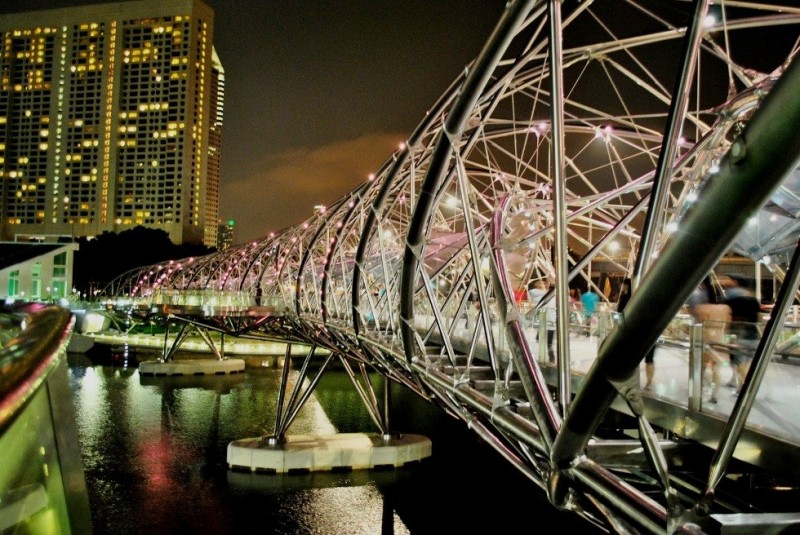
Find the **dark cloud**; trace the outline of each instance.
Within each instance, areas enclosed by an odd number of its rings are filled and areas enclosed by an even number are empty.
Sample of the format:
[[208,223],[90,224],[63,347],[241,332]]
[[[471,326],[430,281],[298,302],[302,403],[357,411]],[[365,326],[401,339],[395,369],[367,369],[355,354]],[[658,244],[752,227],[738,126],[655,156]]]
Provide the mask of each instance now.
[[228,182],[221,204],[221,212],[236,220],[235,240],[240,243],[265,236],[271,232],[296,224],[311,216],[315,205],[330,205],[368,179],[369,174],[375,172],[387,159],[404,139],[403,134],[370,134],[349,140],[337,141],[314,149],[300,148],[260,156],[248,173]]
[[[504,10],[505,0],[357,0],[333,3],[323,0],[268,2],[261,0],[206,0],[215,10],[215,45],[226,72],[225,120],[223,137],[220,217],[237,219],[236,241],[249,240],[300,222],[311,215],[315,204],[333,202],[365,179],[367,174],[376,170],[423,119],[426,112],[480,50]],[[390,135],[373,132],[398,132]]]

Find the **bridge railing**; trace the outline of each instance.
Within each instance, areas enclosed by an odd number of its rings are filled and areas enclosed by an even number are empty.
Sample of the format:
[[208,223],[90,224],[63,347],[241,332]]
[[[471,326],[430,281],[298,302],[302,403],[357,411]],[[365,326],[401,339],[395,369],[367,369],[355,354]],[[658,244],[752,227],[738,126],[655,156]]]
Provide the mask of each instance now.
[[66,362],[66,347],[74,321],[68,310],[27,304],[24,308],[0,311],[0,433],[0,533],[91,533],[91,518],[82,465]]
[[[685,310],[674,317],[658,339],[654,356],[655,374],[653,387],[643,392],[647,398],[679,407],[683,410],[717,416],[724,421],[730,417],[741,381],[737,381],[730,354],[742,354],[746,366],[752,358],[756,341],[744,342],[734,334],[742,331],[742,327],[750,325],[758,332],[763,332],[764,322],[751,323],[709,320],[698,322]],[[794,375],[788,367],[800,365],[800,325],[788,321],[781,329],[778,344],[757,394],[757,401],[745,425],[752,430],[783,439],[800,447],[800,427],[781,415],[793,414],[793,407],[800,406],[800,384],[794,384]],[[577,317],[571,318],[568,349],[570,372],[578,376],[584,376],[594,363],[605,336],[617,325],[620,316],[605,305],[587,325]],[[525,335],[539,365],[544,369],[555,369],[555,364],[549,361],[546,329],[555,327],[546,323],[546,311],[541,309],[525,318]],[[450,341],[460,350],[470,345],[471,327],[477,319],[476,311],[464,313],[454,322]],[[503,363],[508,361],[511,349],[495,312],[490,312],[496,352]],[[424,329],[432,319],[421,313],[416,319],[417,328]],[[487,350],[479,341],[473,351],[479,360],[484,360]],[[642,363],[640,384],[644,385],[646,369]]]
[[[758,333],[763,331],[764,323],[726,322],[711,320],[696,322],[690,314],[684,312],[676,315],[659,338],[655,354],[655,380],[652,388],[645,392],[645,396],[671,403],[691,411],[718,415],[726,419],[730,416],[739,385],[730,355],[741,354],[746,367],[755,352],[755,342],[739,340],[736,333],[751,325]],[[789,321],[783,325],[779,335],[779,341],[757,395],[757,402],[746,423],[753,430],[781,438],[800,447],[800,427],[780,415],[789,415],[800,403],[800,384],[795,384],[794,374],[787,368],[800,366],[800,325]],[[586,372],[597,356],[597,350],[608,331],[604,331],[605,325],[612,329],[620,317],[616,312],[606,310],[598,313],[587,336],[585,326],[577,324],[571,326],[570,340],[571,372],[579,374]],[[530,321],[528,335],[541,366],[547,366],[546,337],[542,329],[543,310]],[[642,384],[644,384],[644,364],[642,370]]]

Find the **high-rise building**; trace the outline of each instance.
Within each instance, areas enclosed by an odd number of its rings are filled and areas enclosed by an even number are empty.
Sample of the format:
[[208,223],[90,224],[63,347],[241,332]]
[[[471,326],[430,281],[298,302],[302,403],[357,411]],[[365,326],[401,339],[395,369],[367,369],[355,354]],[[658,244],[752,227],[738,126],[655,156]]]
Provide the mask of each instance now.
[[217,243],[217,227],[214,223],[218,220],[219,208],[220,151],[222,139],[224,92],[225,77],[223,68],[215,50],[213,50],[211,75],[212,79],[209,104],[210,111],[206,183],[204,245],[213,246]]
[[233,245],[234,239],[234,232],[235,222],[232,218],[226,221],[220,221],[218,225],[216,246],[219,251],[225,250]]
[[213,47],[214,10],[200,0],[137,0],[0,15],[0,237],[7,239],[26,234],[92,236],[107,231],[119,232],[139,225],[166,230],[173,242],[216,245],[219,193],[219,168],[225,74]]

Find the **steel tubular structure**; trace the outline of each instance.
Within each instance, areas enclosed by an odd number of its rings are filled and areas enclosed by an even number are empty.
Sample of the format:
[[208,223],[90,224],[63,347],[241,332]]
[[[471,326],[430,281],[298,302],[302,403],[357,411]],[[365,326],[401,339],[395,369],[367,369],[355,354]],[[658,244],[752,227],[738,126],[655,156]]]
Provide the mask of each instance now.
[[[106,293],[144,306],[176,300],[250,310],[214,327],[228,333],[264,336],[327,349],[347,364],[367,368],[409,388],[465,422],[548,495],[551,502],[613,532],[715,532],[727,513],[770,513],[751,498],[720,499],[751,398],[737,404],[717,455],[697,467],[683,439],[651,425],[639,390],[638,365],[695,288],[727,251],[766,263],[787,284],[777,314],[785,315],[787,297],[797,293],[796,256],[800,208],[800,66],[797,61],[800,9],[792,2],[606,0],[599,2],[512,0],[479,55],[435,104],[403,146],[355,190],[291,228],[210,256],[145,267],[120,277]],[[617,326],[609,330],[590,371],[577,383],[570,371],[570,287],[590,288],[603,295],[597,268],[635,278],[635,291]],[[532,318],[553,298],[556,303],[557,364],[548,367],[527,337]],[[539,280],[552,288],[536,303],[517,298]],[[619,401],[633,420],[628,427],[610,415]],[[389,432],[388,411],[370,412],[382,432]],[[772,338],[760,345],[761,354],[775,348]],[[371,391],[361,397],[379,404]]]

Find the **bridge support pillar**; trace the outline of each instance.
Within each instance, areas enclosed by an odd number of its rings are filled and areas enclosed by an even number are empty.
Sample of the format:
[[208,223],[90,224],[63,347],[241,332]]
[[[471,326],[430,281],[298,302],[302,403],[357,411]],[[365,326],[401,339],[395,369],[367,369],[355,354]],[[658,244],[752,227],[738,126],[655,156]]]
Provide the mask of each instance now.
[[431,456],[432,444],[429,438],[419,435],[407,434],[388,437],[380,434],[343,433],[331,435],[286,435],[283,441],[264,441],[261,437],[241,439],[228,443],[227,460],[230,469],[236,471],[275,473],[299,473],[323,471],[343,471],[382,468],[394,468],[421,461]]

